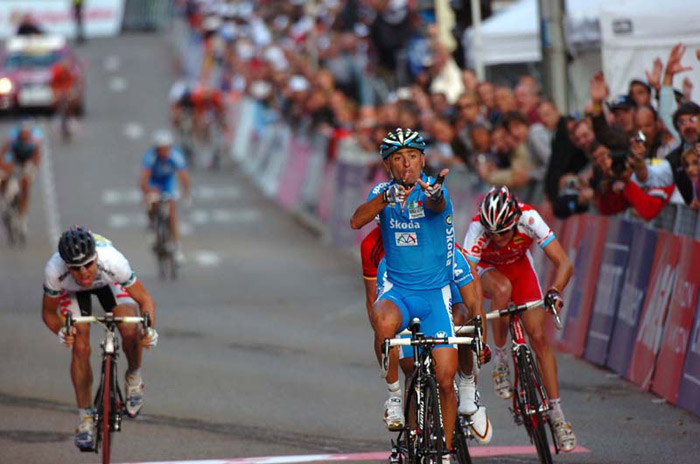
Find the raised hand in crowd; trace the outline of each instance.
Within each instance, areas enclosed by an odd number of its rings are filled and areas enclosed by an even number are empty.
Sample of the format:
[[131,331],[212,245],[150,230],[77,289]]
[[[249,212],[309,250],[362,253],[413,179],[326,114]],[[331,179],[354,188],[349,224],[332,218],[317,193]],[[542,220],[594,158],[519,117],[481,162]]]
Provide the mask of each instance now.
[[691,98],[692,94],[693,84],[691,80],[687,77],[683,79],[682,90],[682,91],[685,101],[690,101],[693,99]]
[[661,78],[663,70],[663,62],[658,56],[653,63],[652,72],[646,71],[645,72],[648,84],[658,92],[661,86]]
[[687,47],[681,43],[677,43],[671,50],[664,75],[663,84],[665,86],[673,86],[673,77],[677,74],[694,69],[689,66],[683,66],[681,62]]
[[590,84],[590,90],[591,98],[594,104],[593,111],[596,112],[602,111],[602,104],[609,95],[609,88],[605,79],[602,72],[598,72],[593,75]]

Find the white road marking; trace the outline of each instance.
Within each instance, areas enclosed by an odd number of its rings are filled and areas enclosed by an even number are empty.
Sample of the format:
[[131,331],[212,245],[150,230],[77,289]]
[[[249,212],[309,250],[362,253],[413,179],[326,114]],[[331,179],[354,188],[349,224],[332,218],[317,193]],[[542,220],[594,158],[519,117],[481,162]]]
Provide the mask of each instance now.
[[[237,200],[240,196],[240,191],[237,187],[233,187],[228,185],[211,185],[207,186],[201,186],[193,188],[192,193],[193,200],[196,202],[204,202],[218,200]],[[136,204],[141,202],[142,195],[140,190],[134,186],[127,188],[116,188],[103,190],[102,195],[102,203],[110,205]],[[128,131],[133,131],[133,128],[129,129],[126,127],[133,123],[130,123],[125,126],[125,136]],[[139,128],[135,130],[142,130],[137,124],[133,124]]]
[[[53,168],[51,147],[47,138],[44,138],[42,158],[39,169],[41,179],[42,191],[42,196],[46,219],[48,239],[54,248],[57,244],[61,231],[60,226],[61,222],[58,207]],[[46,126],[42,124],[42,132],[47,133]]]
[[121,65],[121,61],[119,57],[115,55],[111,55],[106,57],[103,61],[103,69],[108,72],[114,72],[119,69]]
[[135,122],[129,122],[125,124],[123,131],[124,135],[129,138],[134,140],[138,139],[142,137],[144,133],[144,131],[141,125]]
[[208,212],[203,210],[192,210],[189,215],[189,218],[192,223],[196,225],[201,225],[206,224],[210,222],[210,216]]
[[108,217],[108,223],[111,228],[124,228],[134,226],[145,228],[147,219],[146,218],[145,213],[132,213],[130,214],[110,214]]
[[113,92],[118,93],[124,92],[127,88],[127,83],[126,79],[120,76],[113,76],[109,81],[109,87]]
[[213,267],[218,266],[221,262],[221,258],[216,252],[204,250],[198,250],[192,253],[194,260],[199,266],[206,267]]
[[[202,209],[196,209],[186,213],[182,213],[182,217],[186,219],[181,222],[180,226],[182,235],[191,235],[197,226],[247,224],[255,222],[260,218],[260,212],[253,210],[221,209],[208,210]],[[110,227],[121,229],[129,227],[146,227],[146,217],[144,212],[131,212],[129,213],[111,213],[108,217],[108,223]]]
[[188,222],[184,221],[181,221],[179,225],[179,229],[181,237],[182,236],[190,236],[193,234],[194,230],[193,226]]

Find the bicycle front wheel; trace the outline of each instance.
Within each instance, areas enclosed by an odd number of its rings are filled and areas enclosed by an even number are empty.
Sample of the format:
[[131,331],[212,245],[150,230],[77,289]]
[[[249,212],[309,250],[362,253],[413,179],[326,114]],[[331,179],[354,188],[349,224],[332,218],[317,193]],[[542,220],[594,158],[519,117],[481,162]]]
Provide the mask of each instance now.
[[463,416],[458,415],[455,424],[455,430],[453,442],[458,464],[472,464],[472,461],[469,452],[467,441],[467,435],[464,428],[468,427]]
[[113,363],[112,355],[106,355],[103,364],[103,374],[102,397],[101,399],[102,403],[100,431],[102,436],[102,464],[110,464],[111,460],[112,435],[111,428],[112,403]]
[[538,393],[542,388],[540,377],[537,367],[530,351],[526,349],[521,349],[518,355],[519,387],[524,394],[525,401],[522,404],[522,408],[521,412],[525,426],[536,449],[539,457],[542,464],[552,464],[552,459],[547,437],[545,426],[547,418],[545,414],[540,408],[543,402]]
[[422,414],[422,421],[418,421],[422,426],[420,438],[421,450],[424,464],[441,464],[444,447],[444,436],[440,404],[438,393],[437,384],[434,378],[429,377],[424,380],[422,388],[422,397],[423,401]]

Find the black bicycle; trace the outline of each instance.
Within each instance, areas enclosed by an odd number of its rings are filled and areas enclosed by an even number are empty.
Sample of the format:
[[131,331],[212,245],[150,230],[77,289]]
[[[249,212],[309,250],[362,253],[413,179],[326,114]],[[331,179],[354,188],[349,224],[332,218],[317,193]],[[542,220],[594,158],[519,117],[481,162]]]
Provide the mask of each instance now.
[[112,433],[120,431],[122,417],[126,412],[126,404],[119,383],[117,373],[117,362],[119,347],[119,338],[116,334],[117,323],[141,323],[144,329],[148,329],[150,325],[149,315],[119,317],[108,311],[104,316],[85,316],[73,317],[71,313],[67,313],[65,325],[68,334],[73,324],[82,323],[99,323],[105,328],[105,337],[101,343],[102,359],[101,380],[94,399],[95,446],[93,450],[88,449],[82,450],[98,452],[102,449],[102,464],[110,464],[113,439]]
[[[409,326],[411,337],[386,339],[382,346],[382,368],[385,373],[388,369],[389,349],[395,346],[413,346],[414,369],[405,392],[406,401],[404,411],[404,428],[400,430],[396,441],[392,441],[392,450],[389,462],[393,464],[441,464],[442,457],[450,452],[445,445],[443,421],[432,351],[436,345],[447,344],[463,344],[470,345],[479,358],[482,349],[481,328],[481,319],[477,323],[477,334],[473,337],[426,337],[420,330],[420,322],[417,318],[412,320]],[[455,424],[453,443],[459,464],[472,464],[467,444],[467,432],[458,419]]]
[[[511,351],[515,373],[513,404],[510,410],[517,425],[523,425],[526,429],[531,442],[535,447],[542,464],[552,464],[552,458],[547,435],[547,428],[550,432],[556,454],[559,453],[552,422],[549,418],[550,405],[548,396],[543,384],[535,358],[525,339],[525,334],[521,319],[521,314],[529,310],[542,307],[545,303],[543,299],[518,305],[510,304],[507,308],[498,310],[489,311],[486,315],[487,320],[502,317],[509,317],[509,329],[511,336]],[[558,314],[553,304],[547,304],[547,308],[553,315],[557,328],[561,330],[561,322]],[[456,333],[469,333],[469,326],[456,327]]]
[[167,195],[161,194],[153,202],[151,211],[154,231],[156,238],[153,248],[157,261],[160,279],[165,280],[169,278],[173,280],[177,279],[178,269],[178,263],[175,254],[175,245],[173,240],[170,226],[171,216],[171,197]]

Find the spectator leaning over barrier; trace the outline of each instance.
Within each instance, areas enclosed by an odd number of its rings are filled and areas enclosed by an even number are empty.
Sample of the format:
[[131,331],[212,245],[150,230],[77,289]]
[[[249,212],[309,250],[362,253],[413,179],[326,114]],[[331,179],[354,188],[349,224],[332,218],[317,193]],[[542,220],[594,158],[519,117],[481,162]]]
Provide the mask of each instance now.
[[674,125],[681,136],[683,142],[667,156],[664,162],[654,166],[648,166],[644,163],[635,163],[635,170],[636,176],[641,185],[658,185],[675,184],[685,203],[689,206],[693,200],[693,185],[682,165],[681,158],[684,151],[688,148],[694,147],[700,137],[700,106],[692,102],[682,104],[673,116]]
[[675,140],[671,134],[664,129],[663,125],[659,119],[656,110],[652,107],[648,105],[638,106],[634,119],[638,132],[635,136],[635,138],[639,137],[639,131],[643,136],[646,148],[646,153],[644,157],[654,159],[663,159],[675,148],[676,144]]
[[[590,162],[584,152],[574,144],[571,134],[576,122],[574,119],[568,116],[560,116],[557,110],[558,119],[557,117],[551,144],[551,154],[544,178],[545,183],[544,187],[546,198],[550,203],[554,203],[558,200],[559,182],[560,178],[566,173],[578,173]],[[551,121],[547,122],[549,118],[543,118],[548,127],[551,125]],[[589,125],[588,129],[592,137],[592,130]]]
[[[641,166],[647,167],[643,155],[634,155],[628,158],[628,152],[623,150],[617,150],[610,153],[604,162],[605,169],[604,174],[605,178],[600,182],[597,198],[597,205],[601,214],[615,214],[623,211],[631,206],[642,219],[648,221],[656,217],[669,202],[675,187],[672,183],[664,186],[662,181],[658,185],[643,187],[639,185],[633,170]],[[643,146],[640,151],[638,146],[634,151],[643,152]]]

